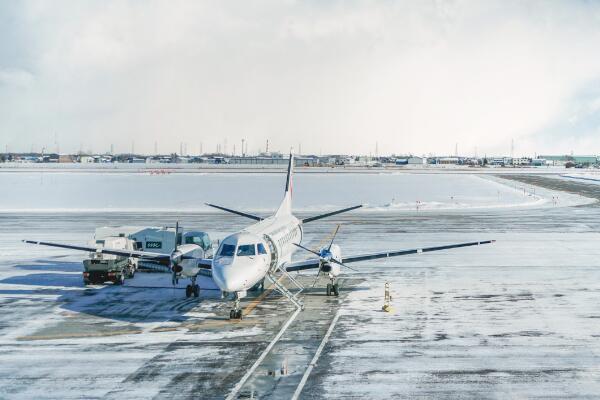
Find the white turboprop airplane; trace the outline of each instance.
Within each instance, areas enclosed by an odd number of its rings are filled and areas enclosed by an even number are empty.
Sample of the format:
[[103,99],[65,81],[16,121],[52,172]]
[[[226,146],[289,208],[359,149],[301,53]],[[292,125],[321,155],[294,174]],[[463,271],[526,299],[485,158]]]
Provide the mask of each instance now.
[[[179,277],[189,277],[193,283],[186,288],[187,297],[199,295],[199,288],[195,281],[201,268],[212,270],[212,278],[223,294],[234,294],[235,305],[230,314],[230,319],[239,319],[243,316],[239,305],[240,299],[246,296],[248,290],[258,286],[264,286],[264,281],[267,277],[285,297],[301,308],[303,303],[297,298],[298,293],[293,294],[281,284],[275,274],[280,273],[285,275],[302,289],[288,272],[312,269],[318,269],[318,274],[327,272],[330,282],[327,286],[327,294],[339,295],[339,288],[336,281],[341,272],[341,266],[350,268],[345,264],[362,261],[493,243],[493,240],[480,241],[414,249],[390,251],[342,257],[340,247],[332,243],[316,252],[308,249],[300,244],[303,236],[302,225],[314,221],[362,207],[361,205],[351,207],[300,220],[294,216],[291,209],[292,201],[293,155],[290,154],[284,198],[275,214],[266,218],[212,204],[206,205],[257,221],[256,223],[227,237],[222,241],[213,259],[204,258],[200,247],[192,244],[178,246],[171,255],[140,251],[128,251],[104,248],[100,249],[54,243],[33,241],[24,241],[28,243],[93,252],[98,251],[109,254],[153,260],[170,266],[173,273],[173,282]],[[299,247],[317,256],[317,257],[295,262],[291,261],[292,255]]]

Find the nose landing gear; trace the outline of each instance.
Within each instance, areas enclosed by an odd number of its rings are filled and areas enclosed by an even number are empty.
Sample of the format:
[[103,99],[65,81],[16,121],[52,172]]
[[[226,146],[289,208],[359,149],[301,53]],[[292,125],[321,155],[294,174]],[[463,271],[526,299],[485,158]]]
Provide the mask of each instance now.
[[236,292],[235,296],[235,300],[234,307],[230,312],[230,319],[233,320],[235,319],[240,320],[242,319],[243,315],[242,311],[240,307],[240,301],[239,297]]
[[334,278],[330,278],[331,283],[328,283],[327,285],[326,292],[327,296],[331,296],[331,295],[335,296],[339,296],[339,286],[337,282],[335,282]]
[[192,295],[197,298],[197,296],[198,298],[200,293],[200,289],[198,284],[196,284],[196,277],[192,277],[191,279],[192,281],[191,285],[187,285],[186,290],[186,297],[188,298],[192,296]]

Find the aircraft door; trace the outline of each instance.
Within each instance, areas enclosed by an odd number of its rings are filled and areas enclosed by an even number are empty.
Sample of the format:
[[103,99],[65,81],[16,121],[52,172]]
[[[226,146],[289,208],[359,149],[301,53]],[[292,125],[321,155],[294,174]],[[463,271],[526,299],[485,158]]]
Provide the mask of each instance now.
[[277,265],[278,259],[278,251],[276,245],[268,235],[264,235],[265,242],[267,243],[271,257],[271,259],[269,269],[271,271],[275,269]]

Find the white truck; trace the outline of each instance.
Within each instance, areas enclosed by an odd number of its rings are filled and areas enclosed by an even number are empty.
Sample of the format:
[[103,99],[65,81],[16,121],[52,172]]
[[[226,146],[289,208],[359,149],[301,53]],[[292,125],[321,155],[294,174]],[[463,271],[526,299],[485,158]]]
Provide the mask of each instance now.
[[[118,227],[100,227],[96,229],[95,236],[96,240],[101,240],[105,238],[115,238],[119,237],[129,240],[126,244],[117,243],[120,246],[129,246],[124,248],[156,253],[169,254],[173,252],[176,241],[178,245],[185,244],[195,244],[201,247],[204,253],[203,258],[211,258],[213,254],[212,242],[209,236],[206,232],[198,231],[188,231],[184,232],[182,228],[176,233],[174,227],[151,227],[129,226],[122,226]],[[136,268],[141,268],[166,272],[169,268],[150,261],[149,260],[137,260]],[[107,243],[105,247],[111,247]]]
[[[84,284],[99,284],[110,281],[116,284],[123,284],[126,278],[133,277],[137,268],[137,260],[133,258],[124,257],[97,252],[89,253],[89,258],[83,261],[84,269],[83,276]],[[89,241],[90,248],[94,246],[98,249],[105,247],[122,250],[135,250],[135,242],[132,240],[123,236],[108,236]]]

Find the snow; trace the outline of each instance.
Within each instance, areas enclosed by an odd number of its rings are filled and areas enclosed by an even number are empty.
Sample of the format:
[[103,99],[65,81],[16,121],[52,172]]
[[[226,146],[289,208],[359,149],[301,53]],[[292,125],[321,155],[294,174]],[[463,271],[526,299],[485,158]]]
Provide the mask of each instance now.
[[[594,200],[486,176],[442,174],[332,175],[297,175],[294,188],[295,204],[304,214],[365,202],[368,210],[305,225],[305,244],[313,249],[342,221],[337,240],[345,255],[496,238],[496,244],[356,264],[357,272],[344,270],[343,278],[357,281],[342,306],[338,323],[306,385],[307,397],[356,398],[476,398],[595,397],[600,389],[600,311],[600,207],[571,207],[589,204]],[[165,225],[180,219],[185,226],[208,231],[215,239],[244,226],[245,220],[225,214],[209,213],[200,204],[207,200],[243,209],[271,210],[281,198],[283,176],[264,174],[236,174],[147,176],[136,174],[53,174],[25,173],[23,181],[0,174],[0,184],[12,190],[0,200],[0,382],[0,398],[130,398],[203,396],[215,385],[231,388],[233,381],[255,357],[253,343],[270,338],[283,311],[276,302],[259,306],[259,313],[234,326],[222,325],[228,311],[210,279],[201,277],[202,300],[184,298],[185,280],[173,289],[169,274],[139,273],[123,287],[102,284],[86,289],[81,282],[81,253],[22,244],[22,238],[84,244],[98,225]],[[391,282],[394,314],[382,313],[384,282]],[[299,350],[302,327],[296,326],[288,346]],[[306,365],[290,365],[290,370],[301,375]],[[424,206],[419,212],[410,208],[418,199]],[[90,188],[104,188],[92,197]],[[205,391],[190,392],[202,384]]]
[[[283,174],[247,173],[231,173],[152,175],[144,173],[73,173],[52,171],[9,173],[0,172],[0,186],[7,188],[0,201],[0,213],[45,213],[166,212],[174,210],[189,212],[217,212],[204,204],[210,202],[262,213],[272,212],[281,200],[284,182]],[[542,206],[552,204],[551,200],[530,188],[485,175],[451,174],[435,174],[427,175],[411,173],[381,174],[297,174],[294,178],[294,207],[295,211],[316,212],[356,204],[367,204],[366,210],[376,211],[449,210]],[[421,184],[426,179],[427,185]]]

